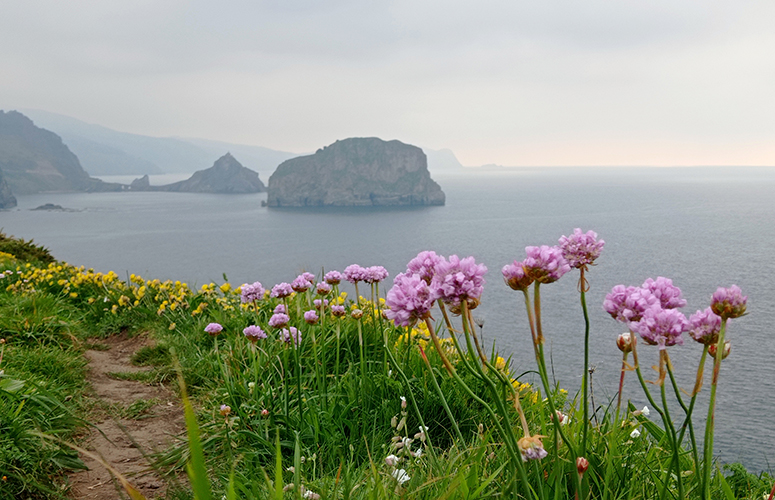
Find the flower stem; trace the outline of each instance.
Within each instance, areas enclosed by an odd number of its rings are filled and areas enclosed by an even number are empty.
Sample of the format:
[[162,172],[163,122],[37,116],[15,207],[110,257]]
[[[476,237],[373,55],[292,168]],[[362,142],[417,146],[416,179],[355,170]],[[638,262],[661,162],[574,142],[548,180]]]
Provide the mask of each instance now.
[[580,280],[580,297],[585,323],[584,350],[584,370],[582,375],[583,401],[583,415],[584,421],[582,435],[581,455],[586,456],[588,430],[589,424],[588,394],[589,378],[589,346],[590,324],[585,295],[586,291],[584,285],[585,281],[584,272],[585,270],[583,266],[580,270],[581,275]]
[[718,340],[716,346],[716,356],[715,356],[708,413],[704,438],[704,462],[703,479],[704,499],[710,500],[710,481],[713,452],[714,426],[715,416],[716,391],[724,347],[724,341],[727,318],[723,317]]
[[622,365],[620,377],[618,394],[617,401],[616,411],[615,416],[614,423],[618,422],[619,418],[622,396],[624,380],[626,371],[628,353],[624,351],[622,359]]

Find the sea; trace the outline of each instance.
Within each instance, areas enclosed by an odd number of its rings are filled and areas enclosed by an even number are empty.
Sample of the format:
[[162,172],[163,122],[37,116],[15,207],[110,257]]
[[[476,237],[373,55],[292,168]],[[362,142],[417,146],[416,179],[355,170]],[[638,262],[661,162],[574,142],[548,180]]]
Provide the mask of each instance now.
[[[646,278],[668,277],[684,291],[686,315],[707,307],[717,286],[739,285],[748,297],[748,315],[730,322],[727,335],[732,345],[731,355],[723,362],[718,389],[715,450],[722,463],[741,462],[752,471],[772,471],[775,467],[775,359],[775,273],[775,167],[607,168],[570,167],[497,169],[433,174],[446,193],[446,206],[368,209],[275,209],[261,206],[267,194],[229,195],[149,192],[42,194],[18,196],[18,208],[0,212],[1,231],[45,245],[60,260],[127,277],[131,272],[147,278],[182,280],[194,286],[227,280],[234,285],[260,280],[266,287],[295,278],[302,270],[319,274],[352,264],[385,266],[393,277],[404,270],[407,262],[423,249],[446,255],[472,256],[489,268],[481,305],[474,312],[486,344],[510,359],[512,371],[531,381],[535,367],[523,298],[504,284],[500,270],[504,265],[524,258],[526,245],[552,245],[576,228],[595,231],[606,243],[602,255],[588,273],[593,395],[595,407],[605,407],[616,395],[622,359],[614,340],[624,329],[601,309],[605,295],[617,284],[640,285]],[[584,322],[577,289],[578,275],[575,270],[553,284],[542,286],[542,308],[551,376],[574,397],[579,390],[583,365]],[[691,392],[702,347],[686,336],[684,345],[669,348],[680,386]],[[709,370],[695,410],[696,433],[702,437],[710,387]],[[656,380],[657,348],[641,344],[639,354],[647,379]],[[628,372],[623,395],[639,408],[647,403],[633,374]],[[65,211],[31,211],[45,202],[63,206]],[[158,175],[150,183],[160,184],[178,179]],[[670,413],[677,419],[683,413],[673,401]],[[106,176],[105,180],[126,182],[132,180]]]

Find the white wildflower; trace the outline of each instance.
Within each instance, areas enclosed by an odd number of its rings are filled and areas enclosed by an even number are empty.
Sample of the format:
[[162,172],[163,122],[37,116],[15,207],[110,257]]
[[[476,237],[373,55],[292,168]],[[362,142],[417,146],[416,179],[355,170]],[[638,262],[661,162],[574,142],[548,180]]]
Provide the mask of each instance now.
[[644,406],[642,410],[641,409],[641,414],[647,417],[649,416],[650,412],[648,406]]
[[393,472],[392,475],[397,481],[400,485],[402,485],[410,480],[411,478],[407,473],[405,469],[398,469]]
[[640,432],[637,428],[630,433],[630,437],[634,439],[639,437],[641,433]]

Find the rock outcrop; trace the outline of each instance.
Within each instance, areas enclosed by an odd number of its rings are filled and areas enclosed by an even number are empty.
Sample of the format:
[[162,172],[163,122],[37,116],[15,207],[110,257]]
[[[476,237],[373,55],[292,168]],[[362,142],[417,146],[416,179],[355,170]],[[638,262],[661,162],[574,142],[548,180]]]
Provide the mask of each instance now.
[[151,186],[147,175],[141,178],[135,179],[130,185],[130,191],[156,191],[202,193],[239,194],[257,193],[266,191],[266,188],[256,172],[241,165],[231,154],[227,153],[216,161],[212,167],[195,172],[189,179],[170,184],[159,186]]
[[445,196],[439,185],[431,179],[427,166],[427,157],[420,148],[402,143],[396,140],[384,141],[378,138],[352,138],[339,141],[318,151],[312,155],[290,159],[280,164],[269,179],[267,205],[273,207],[360,206],[378,206],[441,205],[445,204]]
[[10,188],[7,182],[3,176],[1,169],[0,171],[0,209],[6,209],[15,207],[17,205],[17,201]]
[[97,179],[90,178],[81,166],[78,159],[55,133],[35,126],[29,118],[15,111],[4,112],[0,110],[0,167],[10,188],[17,194],[28,194],[41,192],[62,191],[117,191],[122,189],[120,184],[105,183]]

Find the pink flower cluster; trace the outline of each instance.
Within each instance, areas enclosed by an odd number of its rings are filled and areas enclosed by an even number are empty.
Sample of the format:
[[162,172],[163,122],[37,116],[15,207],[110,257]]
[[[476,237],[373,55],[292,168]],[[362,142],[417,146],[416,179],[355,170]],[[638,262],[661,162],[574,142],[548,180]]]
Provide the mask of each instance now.
[[473,257],[460,258],[456,255],[450,256],[448,260],[431,251],[424,251],[409,262],[407,272],[397,275],[386,297],[387,309],[384,314],[398,326],[410,326],[418,321],[429,317],[433,303],[438,299],[450,306],[453,312],[459,313],[464,300],[470,309],[477,306],[485,283],[483,276],[487,270],[486,266],[476,263]]
[[580,228],[576,228],[571,236],[562,236],[559,240],[559,246],[565,259],[572,268],[580,268],[593,264],[595,260],[599,257],[605,244],[604,240],[597,240],[597,233],[591,230],[584,233]]
[[264,288],[260,282],[257,281],[252,284],[244,284],[240,287],[241,291],[241,303],[251,303],[263,299],[263,297],[265,292]]

